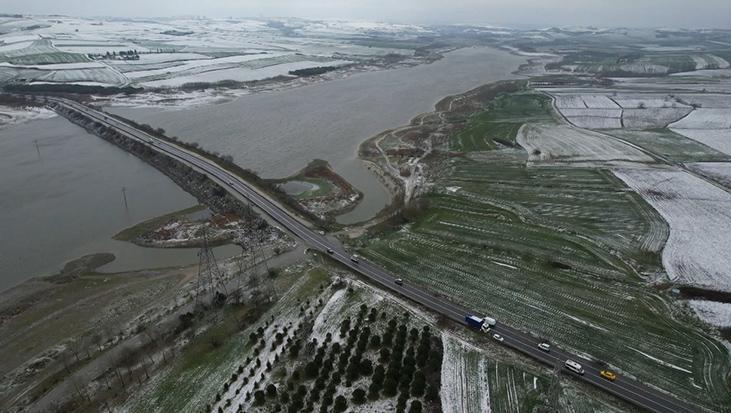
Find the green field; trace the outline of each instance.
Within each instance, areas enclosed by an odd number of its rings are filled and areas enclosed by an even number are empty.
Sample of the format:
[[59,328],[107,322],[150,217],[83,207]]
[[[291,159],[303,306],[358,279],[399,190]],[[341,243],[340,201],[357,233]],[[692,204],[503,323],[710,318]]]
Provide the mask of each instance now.
[[332,183],[324,179],[318,178],[305,178],[300,180],[316,185],[316,188],[311,190],[307,190],[298,194],[294,196],[297,199],[306,199],[317,198],[327,196],[335,192],[336,189]]
[[450,297],[464,305],[524,330],[549,338],[559,344],[593,356],[637,377],[694,402],[714,406],[731,403],[728,388],[729,355],[725,347],[690,324],[660,291],[648,286],[640,271],[651,274],[661,270],[658,251],[667,236],[667,226],[651,208],[606,171],[574,168],[526,168],[519,162],[508,161],[484,163],[461,159],[453,161],[452,169],[427,197],[429,207],[401,231],[373,233],[363,241],[362,253],[410,282]]
[[453,137],[451,145],[452,150],[467,152],[491,150],[500,146],[516,146],[516,135],[521,126],[527,122],[544,122],[553,120],[551,112],[551,100],[544,95],[531,92],[506,95],[496,98],[487,109],[470,117],[464,129]]
[[21,49],[9,51],[4,53],[0,53],[0,62],[7,62],[17,65],[33,65],[86,62],[90,60],[86,55],[82,54],[62,52],[54,48],[50,40],[44,39],[34,41],[29,47]]

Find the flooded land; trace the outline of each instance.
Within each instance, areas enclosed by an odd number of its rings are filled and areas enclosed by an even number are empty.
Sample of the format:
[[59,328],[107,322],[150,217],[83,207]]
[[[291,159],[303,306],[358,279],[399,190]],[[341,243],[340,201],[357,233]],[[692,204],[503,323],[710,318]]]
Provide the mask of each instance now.
[[[134,157],[59,117],[35,121],[3,129],[0,141],[0,174],[4,177],[0,183],[0,225],[2,229],[0,264],[0,291],[8,288],[30,277],[57,273],[65,262],[87,254],[106,252],[113,253],[117,259],[103,267],[101,271],[117,271],[189,264],[197,261],[195,249],[150,249],[110,238],[119,231],[144,220],[176,210],[195,205],[197,201],[158,171]],[[122,192],[124,187],[127,200],[126,207]]]

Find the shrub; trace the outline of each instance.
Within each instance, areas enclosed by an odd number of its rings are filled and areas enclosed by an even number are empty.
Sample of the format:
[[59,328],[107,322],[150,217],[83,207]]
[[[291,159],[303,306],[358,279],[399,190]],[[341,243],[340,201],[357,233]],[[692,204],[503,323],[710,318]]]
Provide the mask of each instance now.
[[369,359],[365,359],[360,362],[359,370],[361,375],[366,376],[372,375],[373,369],[372,363]]
[[340,395],[335,399],[334,410],[336,412],[342,412],[346,410],[347,408],[347,401],[344,396]]
[[379,335],[373,335],[370,340],[370,347],[372,348],[376,348],[380,347],[381,343],[381,339]]
[[352,394],[353,402],[358,405],[363,404],[366,400],[366,392],[361,388],[356,388],[353,392]]
[[422,371],[416,371],[413,378],[411,385],[411,389],[410,394],[415,397],[420,397],[424,395],[426,383],[426,377]]
[[410,406],[409,413],[421,413],[422,411],[422,403],[418,400],[413,400]]
[[395,396],[397,392],[397,388],[398,384],[396,380],[392,377],[387,376],[384,381],[383,384],[383,392],[385,396],[391,397]]
[[254,404],[257,405],[262,405],[265,401],[265,395],[264,391],[260,390],[258,390],[254,392]]
[[277,389],[275,385],[270,383],[266,387],[266,395],[269,397],[275,397],[277,393]]

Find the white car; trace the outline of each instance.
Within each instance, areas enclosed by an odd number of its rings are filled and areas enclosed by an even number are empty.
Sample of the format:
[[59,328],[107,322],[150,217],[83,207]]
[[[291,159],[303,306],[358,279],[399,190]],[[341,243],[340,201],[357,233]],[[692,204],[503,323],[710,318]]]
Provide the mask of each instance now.
[[359,263],[359,256],[357,254],[353,254],[350,258],[351,261],[355,263]]
[[504,337],[499,334],[495,333],[492,337],[497,341],[499,342],[503,342],[504,341]]
[[546,342],[542,342],[538,344],[538,348],[546,352],[550,352],[550,344]]

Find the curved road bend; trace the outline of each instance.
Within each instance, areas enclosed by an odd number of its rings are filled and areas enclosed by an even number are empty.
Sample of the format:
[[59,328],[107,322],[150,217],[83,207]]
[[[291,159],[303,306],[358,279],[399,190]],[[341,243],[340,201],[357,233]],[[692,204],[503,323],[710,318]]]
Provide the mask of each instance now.
[[[158,151],[187,164],[217,180],[222,187],[236,195],[244,197],[312,248],[324,253],[329,249],[334,250],[330,257],[353,271],[377,283],[459,323],[465,324],[464,315],[476,313],[442,298],[438,297],[410,285],[397,286],[394,281],[398,277],[367,261],[360,259],[358,263],[351,261],[349,254],[330,240],[309,228],[305,224],[233,174],[208,159],[134,128],[130,125],[77,102],[60,98],[48,98],[49,100],[66,106],[83,113],[93,119],[149,146]],[[601,366],[597,363],[583,359],[553,346],[550,352],[545,352],[536,347],[541,340],[529,334],[499,323],[493,330],[504,337],[503,344],[514,349],[551,367],[561,364],[569,358],[580,362],[586,371],[585,376],[574,375],[577,379],[582,380],[637,406],[652,412],[671,413],[690,413],[700,410],[669,395],[626,377],[619,376],[616,381],[611,382],[598,376]]]

